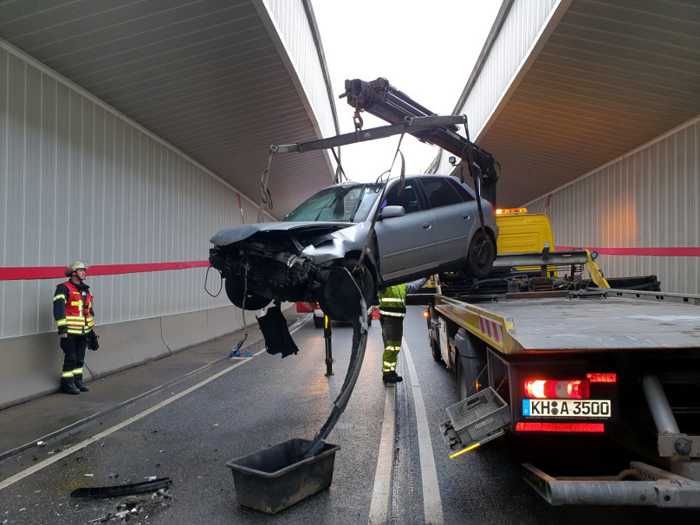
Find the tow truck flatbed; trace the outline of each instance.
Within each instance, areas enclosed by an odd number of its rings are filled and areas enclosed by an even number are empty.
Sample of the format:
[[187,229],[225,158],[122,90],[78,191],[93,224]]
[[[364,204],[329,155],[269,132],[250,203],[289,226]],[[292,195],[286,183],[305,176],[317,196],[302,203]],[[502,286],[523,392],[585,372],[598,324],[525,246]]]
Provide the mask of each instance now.
[[472,283],[436,280],[435,294],[413,303],[429,304],[426,312],[432,356],[454,372],[462,400],[446,408],[448,419],[440,428],[453,460],[509,433],[511,444],[526,458],[557,443],[561,461],[591,453],[604,442],[593,438],[597,433],[643,461],[630,461],[628,469],[597,475],[553,477],[527,460],[523,465],[524,479],[551,505],[648,505],[660,507],[700,508],[700,295],[605,288],[557,290],[557,286],[575,286],[556,277],[547,280],[551,289],[543,289],[544,282],[533,280],[531,291],[504,293],[481,293]]
[[506,294],[500,298],[490,297],[491,301],[475,303],[438,295],[435,299],[435,309],[456,324],[488,343],[490,347],[504,354],[515,354],[536,352],[563,353],[622,351],[692,350],[700,352],[700,296],[609,289],[604,291],[558,292],[527,294]]

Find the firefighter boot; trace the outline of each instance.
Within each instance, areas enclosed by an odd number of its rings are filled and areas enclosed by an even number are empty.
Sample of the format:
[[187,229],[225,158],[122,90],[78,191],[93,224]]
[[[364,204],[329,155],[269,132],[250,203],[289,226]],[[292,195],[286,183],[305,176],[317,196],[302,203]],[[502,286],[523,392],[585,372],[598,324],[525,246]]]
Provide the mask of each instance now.
[[61,384],[60,388],[61,392],[72,395],[76,395],[80,394],[80,390],[76,386],[74,383],[74,379],[72,377],[68,378],[61,378]]
[[83,383],[82,378],[83,378],[82,374],[80,375],[75,374],[77,375],[74,375],[74,386],[78,388],[80,392],[85,392],[89,391],[89,388]]
[[391,372],[384,372],[383,375],[383,382],[386,384],[395,384],[403,381],[403,378],[400,376],[394,371],[389,371]]

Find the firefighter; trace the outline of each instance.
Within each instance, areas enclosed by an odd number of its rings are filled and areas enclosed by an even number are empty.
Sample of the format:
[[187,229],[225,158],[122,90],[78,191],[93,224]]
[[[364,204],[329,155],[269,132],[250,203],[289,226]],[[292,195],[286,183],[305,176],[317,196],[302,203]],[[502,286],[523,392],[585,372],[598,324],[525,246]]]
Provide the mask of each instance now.
[[403,336],[403,323],[406,312],[406,294],[415,292],[423,286],[427,279],[421,279],[408,283],[404,283],[388,287],[379,293],[379,307],[384,347],[382,372],[383,370],[383,383],[388,384],[393,384],[403,381],[402,377],[396,373],[396,369]]
[[68,266],[65,271],[68,280],[58,285],[53,298],[53,312],[59,336],[60,346],[64,353],[64,359],[61,377],[61,391],[68,394],[74,395],[90,390],[83,384],[83,370],[86,346],[95,351],[99,347],[94,329],[94,317],[93,298],[89,287],[85,282],[88,267],[82,261],[75,261]]

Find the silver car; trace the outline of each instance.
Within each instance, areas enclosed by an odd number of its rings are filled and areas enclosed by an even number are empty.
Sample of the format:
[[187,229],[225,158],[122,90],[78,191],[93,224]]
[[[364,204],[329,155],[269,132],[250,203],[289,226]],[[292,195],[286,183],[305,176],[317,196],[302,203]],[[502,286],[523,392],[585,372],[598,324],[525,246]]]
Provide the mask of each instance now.
[[[382,185],[353,183],[332,186],[318,192],[300,205],[280,222],[246,225],[222,229],[211,238],[210,263],[223,274],[228,297],[236,306],[248,309],[260,309],[271,301],[318,301],[333,319],[348,320],[354,313],[353,296],[358,288],[348,276],[352,274],[369,304],[376,304],[377,291],[386,286],[445,271],[460,271],[476,277],[483,277],[491,271],[496,254],[496,227],[494,210],[489,202],[482,198],[484,228],[480,227],[478,208],[473,190],[453,177],[441,176],[414,176],[390,181],[381,201]],[[371,238],[372,218],[379,209]],[[366,254],[360,257],[366,244]]]

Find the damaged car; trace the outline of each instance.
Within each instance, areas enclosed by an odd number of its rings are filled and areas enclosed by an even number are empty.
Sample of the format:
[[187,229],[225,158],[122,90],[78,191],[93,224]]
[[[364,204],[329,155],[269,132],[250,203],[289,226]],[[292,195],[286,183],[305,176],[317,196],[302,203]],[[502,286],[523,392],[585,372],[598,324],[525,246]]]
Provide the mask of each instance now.
[[377,292],[384,287],[444,271],[459,271],[475,277],[483,277],[491,271],[496,254],[497,231],[493,206],[482,197],[483,225],[481,221],[475,195],[469,186],[450,176],[423,175],[390,180],[384,190],[384,183],[350,183],[335,185],[321,190],[306,200],[279,222],[254,224],[225,228],[211,237],[210,264],[222,273],[228,297],[236,307],[252,310],[263,308],[273,301],[317,301],[332,319],[348,321],[356,314],[358,293],[362,293],[368,305],[377,304]]

